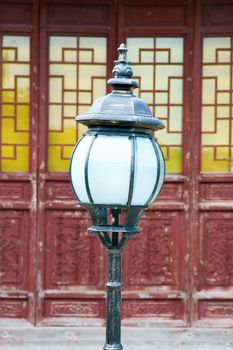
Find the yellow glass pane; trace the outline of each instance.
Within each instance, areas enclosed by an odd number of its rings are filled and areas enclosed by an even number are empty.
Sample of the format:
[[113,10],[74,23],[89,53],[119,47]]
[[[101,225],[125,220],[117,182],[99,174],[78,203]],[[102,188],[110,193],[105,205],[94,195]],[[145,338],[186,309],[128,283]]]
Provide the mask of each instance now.
[[156,104],[167,104],[168,102],[168,93],[157,93],[156,92],[155,97]]
[[78,127],[78,140],[84,133],[85,131],[86,133],[87,127],[81,124],[79,124]]
[[205,132],[210,132],[214,133],[215,131],[215,108],[213,107],[209,107],[210,106],[206,107],[202,107],[202,131]]
[[17,146],[16,149],[16,159],[12,160],[13,159],[2,159],[2,171],[9,172],[27,172],[29,169],[29,161],[28,163],[29,157],[29,147],[27,146]]
[[231,51],[229,50],[219,50],[217,53],[218,57],[217,55],[218,59],[218,62],[223,63],[223,62],[226,63],[230,63],[231,59]]
[[[140,85],[140,89],[143,90],[153,90],[153,77],[154,69],[152,65],[148,65],[144,66],[140,65],[135,66],[135,64],[133,67],[134,77],[137,81],[136,77],[141,77]],[[134,94],[136,94],[138,93],[138,89],[135,89]]]
[[84,50],[80,49],[79,52],[79,62],[80,62],[84,63],[83,62],[87,63],[88,62],[92,62],[93,60],[93,51],[91,50],[84,49],[86,50]]
[[2,158],[10,158],[14,159],[15,154],[14,147],[15,146],[4,146],[4,144],[1,148],[1,152]]
[[216,147],[216,159],[219,160],[228,160],[230,155],[230,152],[229,147],[224,147],[220,146],[222,147]]
[[168,90],[169,77],[182,77],[183,73],[183,66],[179,65],[159,65],[157,66],[156,67],[155,78],[156,86],[155,84],[156,89],[161,90]]
[[168,107],[166,106],[156,106],[155,110],[155,114],[159,119],[162,118],[167,118],[168,114]]
[[84,48],[93,49],[94,53],[94,62],[98,63],[99,62],[105,63],[106,61],[106,57],[107,41],[105,37],[80,37],[79,40],[79,46],[81,49]]
[[58,77],[51,77],[49,80],[49,99],[50,103],[62,102],[62,78]]
[[217,109],[217,117],[220,118],[229,118],[230,114],[230,110],[229,106],[225,107],[227,106],[218,106]]
[[3,63],[2,66],[2,88],[5,89],[16,89],[15,82],[15,77],[20,74],[21,75],[28,75],[29,77],[29,66],[28,64],[8,63]]
[[77,94],[76,92],[72,92],[68,91],[69,92],[64,92],[64,102],[67,103],[76,103],[77,99]]
[[106,93],[106,77],[102,77],[104,78],[93,78],[93,99],[92,103],[98,98],[105,95]]
[[62,155],[63,153],[63,158],[67,159],[69,160],[73,150],[73,146],[64,146],[63,149]]
[[63,131],[60,132],[52,131],[49,133],[49,144],[73,144],[75,140],[76,136],[76,131],[74,126],[74,122],[73,120],[65,119],[63,121]]
[[230,48],[231,44],[231,38],[229,37],[207,37],[209,38],[204,38],[203,45],[203,62],[206,63],[211,63],[216,62],[216,50],[219,49],[225,49]]
[[69,50],[71,49],[64,49],[64,58],[65,62],[77,62],[77,56],[78,58],[77,51],[76,49]]
[[201,168],[204,173],[209,173],[207,172],[213,173],[224,172],[228,172],[228,161],[222,160],[214,160],[214,148],[212,147],[204,147],[202,148],[201,161]]
[[183,100],[183,83],[182,79],[172,79],[171,77],[170,82],[170,93],[169,100],[170,98],[170,103],[178,104],[182,104]]
[[17,102],[24,103],[29,103],[29,78],[22,78],[17,77],[17,91],[16,89]]
[[154,50],[150,51],[152,50],[141,50],[140,56],[142,64],[143,63],[149,63],[147,62],[153,63],[155,58],[155,54]]
[[144,101],[148,104],[152,104],[153,103],[154,95],[153,93],[149,92],[141,92],[140,94],[140,98],[144,99],[142,100]]
[[30,126],[29,113],[30,112],[29,107],[28,105],[18,105],[16,108],[17,113],[16,124],[17,131],[25,130],[28,131],[30,130]]
[[48,171],[53,172],[67,172],[69,168],[69,160],[65,159],[62,159],[61,156],[62,153],[61,146],[49,146],[48,149],[48,156],[49,160],[48,165]]
[[92,86],[92,77],[96,75],[105,76],[106,76],[106,66],[98,65],[88,65],[80,64],[79,67],[79,86],[82,86],[82,89],[86,90],[91,90]]
[[[169,158],[170,159],[165,160],[165,164],[166,172],[169,173],[181,173],[182,171],[182,158],[181,147],[171,147],[170,145],[169,150]],[[162,146],[161,148],[162,150],[166,159],[167,151],[164,150]]]
[[150,37],[143,37],[137,38],[139,37],[135,37],[133,38],[127,38],[126,42],[127,42],[128,51],[130,52],[130,60],[135,63],[139,62],[140,50],[145,49],[154,49],[154,38]]
[[30,58],[30,37],[27,36],[5,35],[3,37],[3,46],[4,48],[8,47],[12,47],[16,48],[17,52],[17,59],[18,61],[22,61],[29,62]]
[[169,62],[169,50],[165,49],[159,49],[161,50],[156,50],[155,59],[156,63],[165,63]]
[[61,130],[62,128],[62,106],[60,105],[50,105],[49,108],[49,130]]
[[2,101],[1,112],[2,117],[1,122],[0,134],[1,152],[0,167],[1,171],[14,172],[24,172],[29,171],[29,153],[30,149],[29,145],[30,139],[30,111],[29,106],[30,98],[29,94],[30,84],[30,36],[7,35],[3,35],[1,45],[2,49],[1,56],[3,60],[1,67],[2,74],[0,83],[2,89],[0,99]]
[[170,132],[181,132],[182,130],[182,107],[176,106],[171,106],[169,109],[169,116],[170,114],[169,123],[169,128]]
[[67,117],[72,117],[70,118],[74,117],[73,118],[75,117],[77,113],[77,109],[76,105],[64,105],[64,116]]
[[223,92],[219,93],[221,92],[217,93],[217,103],[220,104],[229,104],[230,102],[230,93]]
[[16,50],[14,49],[3,49],[2,52],[2,57],[3,61],[15,61],[16,59]]
[[83,114],[87,113],[90,108],[88,107],[90,106],[86,106],[80,105],[78,107],[78,114]]
[[57,76],[62,76],[64,79],[64,89],[70,90],[68,89],[74,89],[74,91],[77,87],[77,66],[73,64],[67,64],[69,65],[63,64],[50,64],[50,71],[49,69],[50,75]]
[[86,103],[91,104],[91,93],[85,92],[80,92],[78,96],[79,99],[79,103]]
[[202,88],[202,103],[205,104],[215,104],[215,96],[216,86],[215,79],[203,79]]
[[160,38],[156,38],[156,46],[157,50],[158,48],[163,49],[161,48],[169,49],[170,51],[171,58],[171,62],[183,62],[183,38],[177,37],[158,37]]
[[3,102],[9,103],[14,102],[15,95],[14,91],[9,91],[3,90],[2,93],[2,102],[5,103]]
[[60,62],[63,61],[63,49],[66,48],[77,48],[77,37],[73,36],[51,36],[49,40],[49,48],[50,46],[49,55],[49,60],[52,61],[56,61]]
[[156,132],[156,136],[158,139],[160,144],[163,145],[180,145],[182,144],[182,140],[181,133],[173,133],[168,131],[168,127],[164,128],[166,129],[160,130],[157,134]]
[[203,76],[209,79],[204,79],[202,88],[203,92],[203,104],[211,104],[214,106],[203,106],[202,111],[202,151],[201,168],[202,172],[229,172],[233,171],[232,166],[232,155],[230,151],[233,139],[233,135],[232,115],[230,110],[232,103],[232,98],[231,98],[233,78],[231,74],[232,70],[231,53],[233,49],[230,36],[224,37],[212,37],[204,38],[203,43]]
[[217,128],[216,127],[216,132],[211,133],[207,134],[203,133],[202,136],[202,145],[208,146],[209,145],[225,145],[229,143],[229,120],[223,120],[219,119],[221,120],[217,120],[216,124]]
[[20,131],[15,131],[15,120],[11,118],[3,118],[2,121],[2,143],[11,144],[28,144],[29,142],[29,134],[28,132]]
[[230,88],[230,76],[231,78],[230,71],[230,65],[209,65],[203,67],[203,76],[212,78],[214,80],[216,77],[217,81],[217,89],[220,90],[229,90]]
[[15,115],[15,106],[10,104],[2,104],[2,116],[7,117],[14,117]]

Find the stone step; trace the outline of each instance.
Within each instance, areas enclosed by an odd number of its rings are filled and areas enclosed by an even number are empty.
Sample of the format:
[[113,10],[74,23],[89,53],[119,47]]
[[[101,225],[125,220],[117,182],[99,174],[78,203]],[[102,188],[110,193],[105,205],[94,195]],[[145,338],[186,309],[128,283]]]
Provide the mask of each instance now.
[[[226,350],[233,349],[233,329],[212,329],[180,328],[173,329],[163,328],[147,328],[123,327],[122,332],[122,341],[124,349],[131,350],[216,350]],[[0,327],[0,350],[102,350],[105,338],[105,328],[101,327],[85,327],[81,328],[73,327],[66,328],[62,327],[45,328],[41,327]]]

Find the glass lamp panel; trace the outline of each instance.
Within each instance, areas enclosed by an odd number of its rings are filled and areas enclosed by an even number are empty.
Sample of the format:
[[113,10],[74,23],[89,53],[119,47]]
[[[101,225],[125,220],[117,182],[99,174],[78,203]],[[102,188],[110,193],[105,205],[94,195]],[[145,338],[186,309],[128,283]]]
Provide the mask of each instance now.
[[165,173],[165,163],[163,154],[159,146],[156,141],[154,141],[155,147],[156,148],[159,161],[160,166],[160,170],[158,176],[159,176],[156,189],[154,194],[150,202],[151,203],[154,201],[159,194],[161,190],[164,181]]
[[82,138],[77,144],[72,155],[71,160],[70,170],[71,182],[74,190],[80,202],[90,203],[87,193],[86,189],[85,178],[85,165],[86,157],[93,139],[93,136],[89,136],[87,135]]
[[153,145],[151,139],[140,137],[136,137],[136,146],[135,169],[135,173],[132,202],[132,205],[145,205],[149,199],[153,192],[158,175],[158,164],[157,159]]
[[90,191],[94,204],[100,204],[126,205],[128,200],[130,179],[131,161],[131,142],[128,136],[102,135],[99,134],[92,146],[89,158],[88,171],[88,178]]

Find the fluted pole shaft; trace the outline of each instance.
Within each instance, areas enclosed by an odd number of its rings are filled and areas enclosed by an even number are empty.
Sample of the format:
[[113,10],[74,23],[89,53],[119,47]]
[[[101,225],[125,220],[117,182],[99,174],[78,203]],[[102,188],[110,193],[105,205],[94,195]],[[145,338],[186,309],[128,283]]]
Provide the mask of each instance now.
[[107,290],[107,314],[106,337],[106,342],[104,346],[104,350],[119,350],[123,349],[121,342],[121,290],[122,286],[121,273],[121,265],[122,249],[113,248],[107,250],[108,254],[108,280],[106,284]]

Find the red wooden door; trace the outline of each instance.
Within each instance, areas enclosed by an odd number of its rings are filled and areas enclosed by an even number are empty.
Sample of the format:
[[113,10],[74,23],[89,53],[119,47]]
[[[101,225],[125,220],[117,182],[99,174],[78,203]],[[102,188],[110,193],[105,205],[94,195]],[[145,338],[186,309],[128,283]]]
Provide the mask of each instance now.
[[75,128],[74,116],[88,109],[96,98],[106,93],[106,77],[110,77],[119,42],[126,42],[129,49],[129,58],[133,63],[134,76],[140,83],[139,95],[149,104],[153,113],[166,123],[166,131],[156,133],[166,159],[167,174],[164,188],[158,200],[141,218],[143,232],[131,239],[124,256],[123,324],[130,325],[190,326],[195,325],[231,325],[233,312],[231,243],[232,239],[232,101],[233,83],[232,78],[233,26],[232,17],[233,1],[227,0],[220,5],[215,1],[132,1],[128,0],[108,1],[89,1],[88,5],[80,1],[25,0],[19,3],[12,1],[0,1],[1,62],[0,75],[1,82],[0,93],[1,114],[0,121],[0,207],[0,316],[3,323],[7,318],[39,325],[103,325],[105,317],[105,254],[98,241],[85,232],[90,222],[86,211],[78,205],[70,187],[68,169],[70,153],[82,130]]
[[36,315],[35,308],[36,286],[35,287],[36,272],[35,267],[36,263],[37,189],[37,149],[38,135],[37,131],[38,115],[38,58],[37,54],[38,50],[36,29],[38,8],[30,2],[16,3],[0,1],[0,49],[1,53],[0,60],[0,142],[0,262],[0,315],[3,326],[8,318],[21,322],[27,319],[33,323]]

